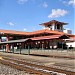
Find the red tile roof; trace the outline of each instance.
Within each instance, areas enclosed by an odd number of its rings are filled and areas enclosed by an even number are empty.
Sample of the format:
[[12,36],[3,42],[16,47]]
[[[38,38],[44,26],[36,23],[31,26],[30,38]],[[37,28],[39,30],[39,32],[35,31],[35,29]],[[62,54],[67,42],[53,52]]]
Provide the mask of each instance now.
[[65,34],[62,32],[54,31],[52,30],[45,29],[36,31],[30,33],[30,35],[42,34],[43,33],[55,34]]
[[69,34],[67,34],[63,32],[56,31],[45,29],[41,30],[39,30],[31,32],[27,32],[19,31],[7,30],[0,30],[0,34],[3,35],[5,34],[10,35],[28,35],[29,36],[34,35],[38,35],[46,33],[50,34],[59,35],[64,35],[65,34],[71,37],[74,37],[75,35]]
[[15,35],[26,35],[30,33],[28,32],[24,32],[20,31],[8,30],[4,30],[0,29],[0,34],[4,34]]
[[31,38],[29,39],[34,40],[43,40],[54,39],[55,39],[59,38],[64,35],[51,35],[49,36],[43,36]]

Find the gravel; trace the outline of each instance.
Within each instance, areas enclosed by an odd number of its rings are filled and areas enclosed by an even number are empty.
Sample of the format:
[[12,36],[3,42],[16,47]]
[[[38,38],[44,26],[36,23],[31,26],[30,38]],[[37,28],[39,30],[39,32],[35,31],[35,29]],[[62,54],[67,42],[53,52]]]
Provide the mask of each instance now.
[[9,66],[4,65],[0,64],[0,75],[34,75],[32,74],[27,73],[24,71],[20,71],[16,69],[12,68]]

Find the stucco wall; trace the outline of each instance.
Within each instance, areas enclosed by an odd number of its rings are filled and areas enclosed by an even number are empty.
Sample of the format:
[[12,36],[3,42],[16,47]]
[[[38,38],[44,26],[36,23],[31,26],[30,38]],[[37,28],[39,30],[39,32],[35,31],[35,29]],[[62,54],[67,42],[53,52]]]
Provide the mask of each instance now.
[[75,47],[75,42],[71,42],[69,43],[65,43],[69,46],[67,47],[73,46],[71,47]]

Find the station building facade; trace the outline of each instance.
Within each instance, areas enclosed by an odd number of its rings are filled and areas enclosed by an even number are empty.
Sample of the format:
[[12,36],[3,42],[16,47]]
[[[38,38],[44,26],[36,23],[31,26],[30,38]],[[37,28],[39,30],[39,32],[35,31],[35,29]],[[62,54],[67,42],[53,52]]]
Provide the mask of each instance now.
[[[51,20],[53,21],[46,22],[39,25],[46,27],[44,29],[31,32],[24,32],[20,31],[6,30],[2,30],[1,28],[0,33],[0,49],[5,48],[6,51],[9,52],[10,52],[10,49],[19,48],[21,47],[22,49],[26,49],[30,48],[31,49],[35,48],[40,49],[54,49],[61,48],[66,49],[67,47],[66,42],[74,42],[75,40],[75,35],[69,34],[63,32],[64,26],[65,25],[69,24],[68,23],[60,22],[55,20]],[[6,41],[2,41],[1,37],[4,37],[2,36],[6,37]],[[66,40],[67,39],[69,40]]]

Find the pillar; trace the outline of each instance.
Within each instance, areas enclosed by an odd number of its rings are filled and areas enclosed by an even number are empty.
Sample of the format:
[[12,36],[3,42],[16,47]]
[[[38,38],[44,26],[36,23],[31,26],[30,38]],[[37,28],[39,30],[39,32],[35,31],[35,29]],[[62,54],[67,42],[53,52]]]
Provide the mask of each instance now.
[[41,48],[44,49],[45,49],[45,40],[43,40],[41,44]]
[[45,45],[47,50],[48,48],[49,44],[48,46],[48,40],[45,40]]
[[39,48],[41,49],[42,48],[41,44],[42,46],[42,41],[37,42],[39,43]]
[[9,44],[6,44],[6,52],[10,52],[9,48]]
[[11,44],[12,48],[12,52],[14,53],[14,44]]
[[50,49],[52,49],[52,39],[51,41],[50,39],[49,44]]
[[[0,43],[1,41],[1,36],[0,38]],[[0,48],[1,50],[1,46],[0,44]]]
[[33,47],[33,40],[31,43],[31,50]]
[[24,49],[24,42],[22,42],[21,45],[22,45],[22,49]]
[[44,49],[46,49],[46,40],[42,41],[44,42]]
[[[6,44],[6,52],[10,52],[9,44]],[[9,41],[9,37],[6,37],[6,41]]]

